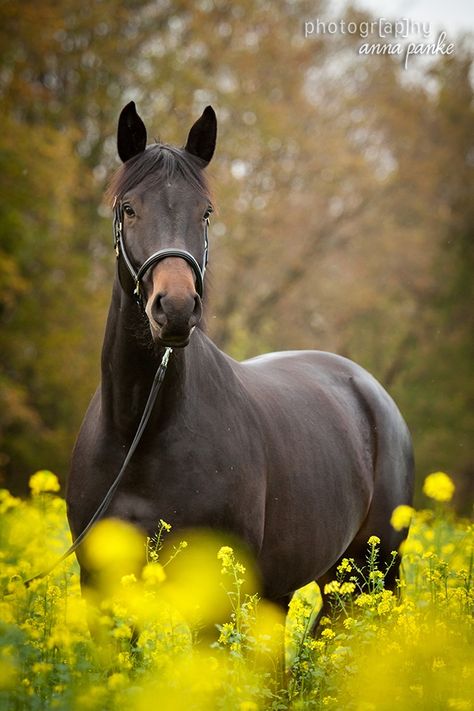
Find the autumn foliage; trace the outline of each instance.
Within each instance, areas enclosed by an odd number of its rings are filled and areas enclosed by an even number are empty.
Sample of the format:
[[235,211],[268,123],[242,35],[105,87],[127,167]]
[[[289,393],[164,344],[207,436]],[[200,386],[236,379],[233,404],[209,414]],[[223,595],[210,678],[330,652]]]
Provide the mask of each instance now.
[[[181,144],[185,129],[208,102],[216,108],[219,121],[218,148],[211,175],[218,209],[211,226],[211,294],[207,317],[210,332],[220,346],[239,359],[275,348],[320,348],[350,356],[372,371],[394,395],[413,432],[420,472],[445,466],[455,473],[461,502],[466,501],[473,464],[468,444],[472,421],[472,232],[472,95],[468,44],[458,37],[455,54],[424,65],[413,59],[407,72],[394,57],[357,55],[357,37],[347,35],[303,37],[303,20],[319,16],[331,18],[332,6],[321,2],[245,0],[229,3],[150,3],[134,0],[78,3],[74,0],[2,3],[0,24],[2,123],[0,138],[0,350],[0,477],[14,492],[25,492],[28,474],[42,461],[65,479],[69,454],[84,410],[97,383],[100,345],[114,267],[109,212],[100,202],[107,178],[116,164],[114,138],[117,115],[126,101],[134,98],[156,138]],[[366,17],[350,9],[347,17],[357,20]]]

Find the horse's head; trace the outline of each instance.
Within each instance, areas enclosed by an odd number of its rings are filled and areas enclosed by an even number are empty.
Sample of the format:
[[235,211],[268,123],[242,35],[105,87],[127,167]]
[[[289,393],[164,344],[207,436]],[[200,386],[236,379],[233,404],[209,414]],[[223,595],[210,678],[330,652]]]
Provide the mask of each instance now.
[[118,153],[124,164],[113,178],[109,191],[114,200],[114,216],[116,249],[119,260],[119,278],[123,288],[130,296],[134,293],[144,308],[154,341],[161,345],[180,347],[187,345],[192,331],[201,319],[203,281],[207,258],[207,225],[212,206],[203,170],[211,160],[215,147],[217,123],[213,108],[208,106],[190,130],[185,147],[181,149],[158,143],[146,148],[147,130],[132,101],[121,112],[118,127]]

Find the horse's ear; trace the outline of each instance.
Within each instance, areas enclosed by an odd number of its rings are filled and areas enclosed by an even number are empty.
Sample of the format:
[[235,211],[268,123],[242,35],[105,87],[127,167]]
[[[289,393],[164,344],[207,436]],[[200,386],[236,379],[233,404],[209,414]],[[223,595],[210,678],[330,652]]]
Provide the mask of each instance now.
[[217,132],[217,120],[215,112],[211,106],[207,106],[204,110],[202,115],[194,124],[190,130],[185,148],[185,150],[203,160],[207,165],[212,158],[215,149]]
[[142,120],[136,110],[135,103],[132,101],[125,106],[122,110],[118,122],[117,143],[118,153],[120,158],[124,162],[145,150],[147,138],[146,128]]

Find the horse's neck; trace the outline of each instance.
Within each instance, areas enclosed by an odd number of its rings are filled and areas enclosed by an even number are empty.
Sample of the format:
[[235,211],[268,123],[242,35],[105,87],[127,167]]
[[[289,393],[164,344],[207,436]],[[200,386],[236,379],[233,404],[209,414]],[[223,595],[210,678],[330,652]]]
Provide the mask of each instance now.
[[[148,324],[139,324],[142,317],[135,303],[123,293],[120,287],[116,284],[114,290],[108,317],[102,355],[102,412],[111,427],[127,436],[133,435],[143,411],[152,385],[153,379],[165,350],[151,346],[151,336],[147,335]],[[191,337],[191,343],[184,349],[176,349],[171,356],[164,381],[152,417],[157,427],[165,417],[171,417],[185,397],[188,389],[188,374],[190,366],[194,369],[205,367],[202,356],[202,344],[198,344],[198,340],[205,337],[197,331]]]

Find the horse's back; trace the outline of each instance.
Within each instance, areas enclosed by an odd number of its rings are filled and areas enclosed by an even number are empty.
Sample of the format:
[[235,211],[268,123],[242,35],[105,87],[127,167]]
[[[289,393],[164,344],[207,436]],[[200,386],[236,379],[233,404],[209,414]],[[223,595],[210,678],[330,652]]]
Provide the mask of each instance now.
[[[348,405],[348,416],[354,416],[354,404],[370,421],[377,417],[389,431],[399,430],[400,436],[406,439],[409,445],[410,437],[406,425],[394,401],[380,383],[364,368],[347,358],[325,351],[308,350],[274,352],[248,359],[239,364],[251,390],[272,392],[287,397],[293,393],[297,395],[305,394],[318,396],[341,406]],[[376,429],[377,422],[373,421],[372,425]]]

